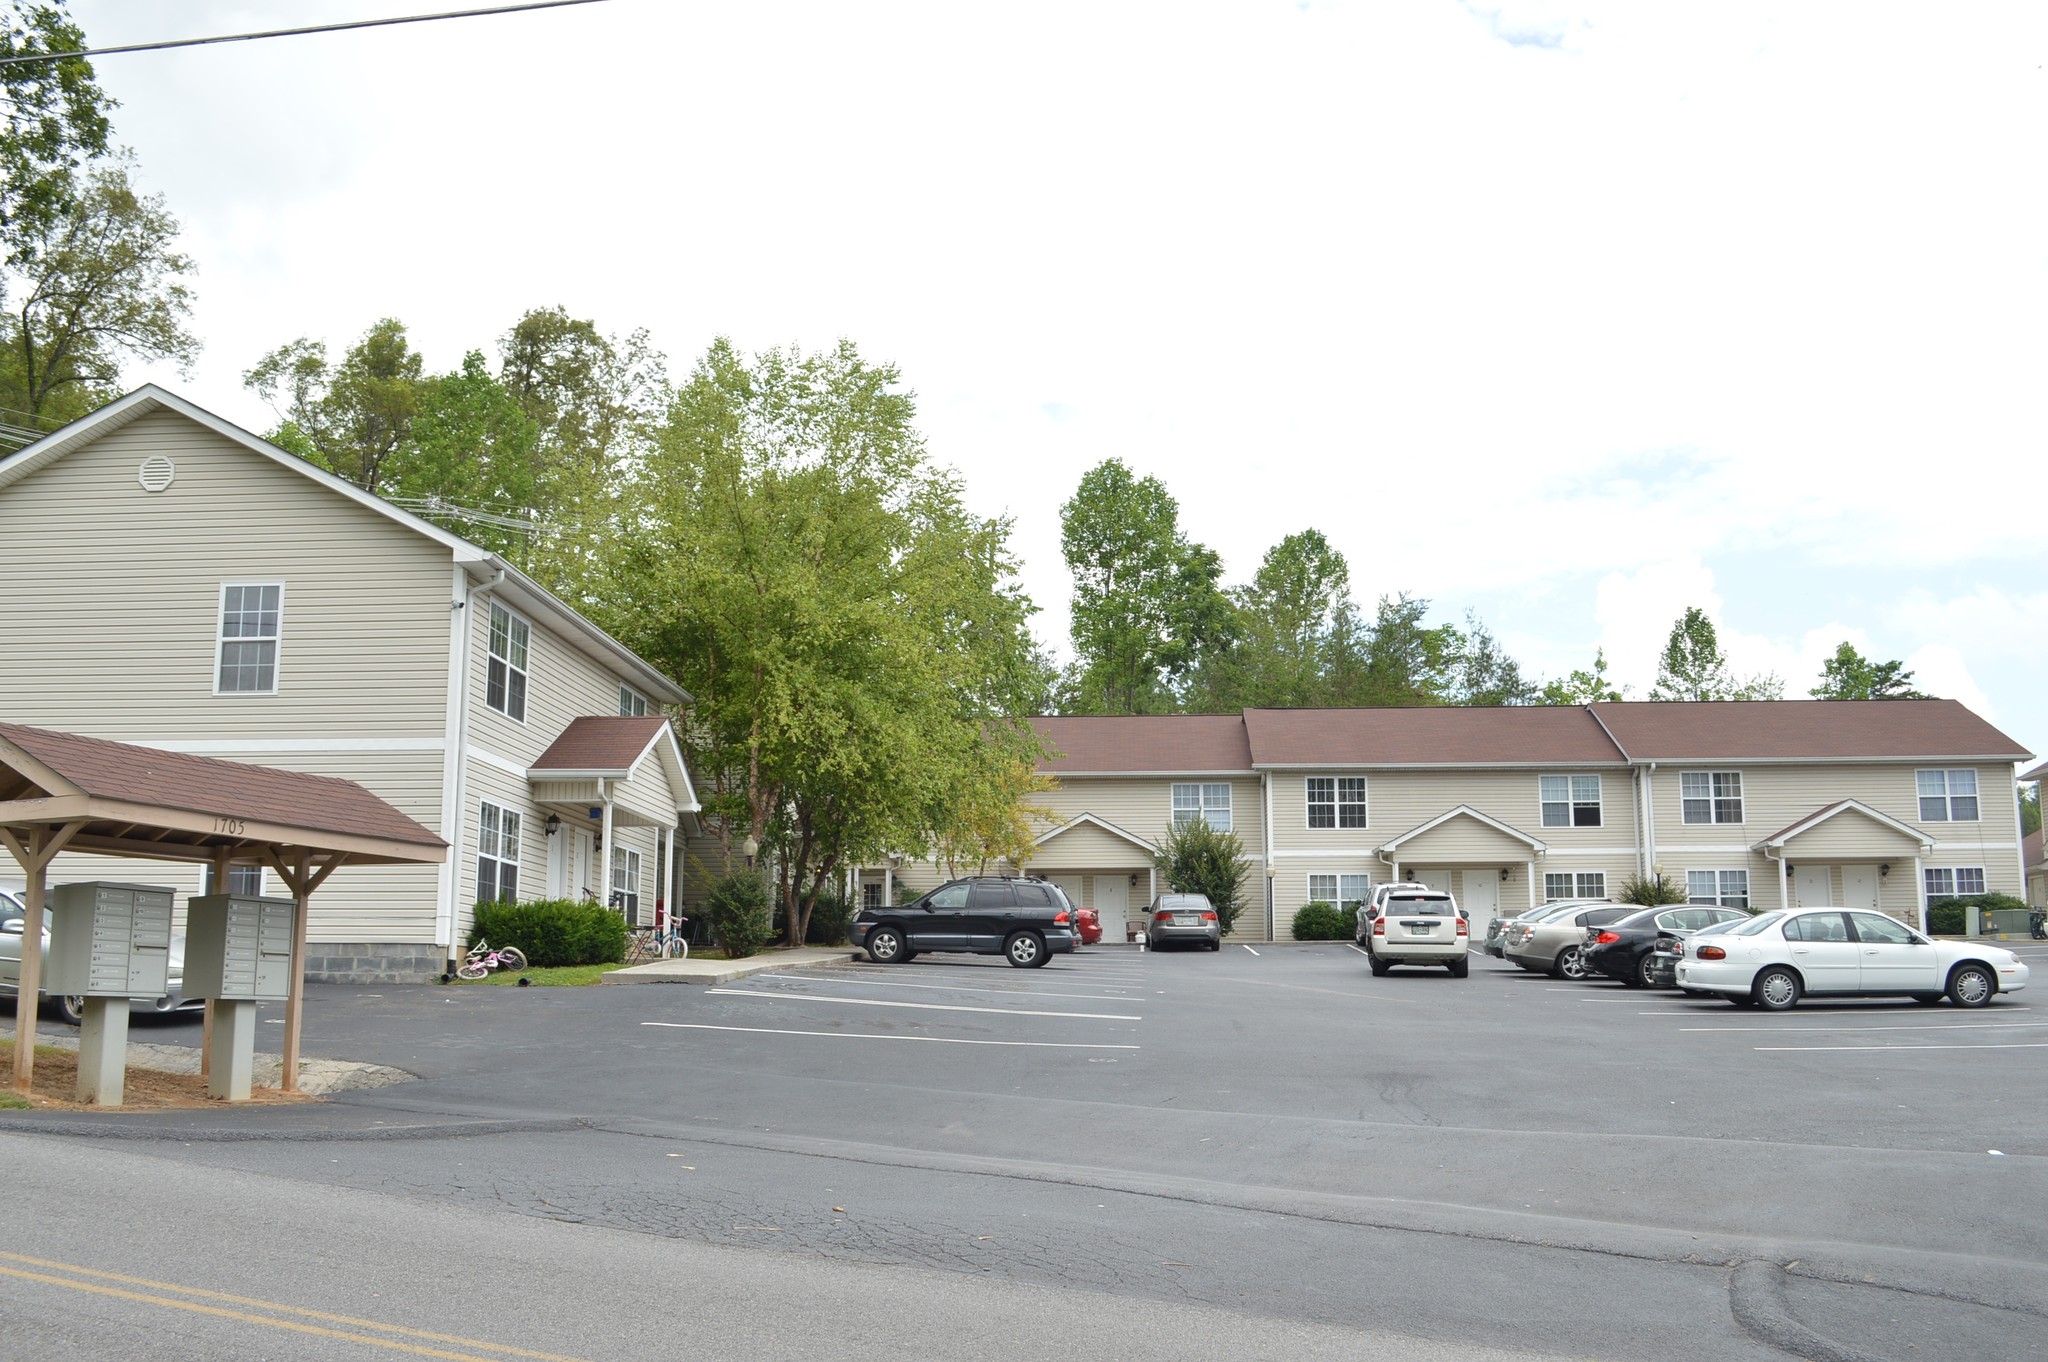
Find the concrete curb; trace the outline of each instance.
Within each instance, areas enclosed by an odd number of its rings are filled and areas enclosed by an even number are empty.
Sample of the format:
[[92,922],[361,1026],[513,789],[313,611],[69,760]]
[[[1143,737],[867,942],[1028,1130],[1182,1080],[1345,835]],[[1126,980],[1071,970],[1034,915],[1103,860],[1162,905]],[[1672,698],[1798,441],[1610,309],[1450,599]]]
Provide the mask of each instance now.
[[[414,1080],[416,1075],[386,1066],[342,1060],[301,1059],[298,1090],[308,1095],[322,1096],[349,1091],[377,1088]],[[201,1052],[195,1047],[158,1045],[132,1041],[127,1045],[127,1066],[166,1073],[197,1075],[200,1071]],[[255,1086],[275,1088],[282,1078],[282,1055],[258,1053],[254,1058],[251,1078]],[[78,1036],[64,1034],[46,1035],[39,1026],[37,1044],[76,1052],[79,1046]],[[0,1039],[12,1043],[13,1028],[0,1028]]]
[[609,972],[603,976],[603,984],[681,984],[712,985],[728,983],[747,976],[789,969],[809,968],[848,962],[861,954],[849,948],[801,948],[752,957],[740,961],[691,959],[654,961]]

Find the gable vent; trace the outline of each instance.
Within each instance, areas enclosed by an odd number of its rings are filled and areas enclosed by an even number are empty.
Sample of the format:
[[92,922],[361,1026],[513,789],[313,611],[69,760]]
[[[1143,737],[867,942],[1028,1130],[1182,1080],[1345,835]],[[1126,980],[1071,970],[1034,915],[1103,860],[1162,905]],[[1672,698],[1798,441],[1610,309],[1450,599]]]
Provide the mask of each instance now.
[[138,473],[138,481],[145,491],[152,493],[160,493],[172,485],[175,477],[175,466],[169,457],[159,455],[143,460]]

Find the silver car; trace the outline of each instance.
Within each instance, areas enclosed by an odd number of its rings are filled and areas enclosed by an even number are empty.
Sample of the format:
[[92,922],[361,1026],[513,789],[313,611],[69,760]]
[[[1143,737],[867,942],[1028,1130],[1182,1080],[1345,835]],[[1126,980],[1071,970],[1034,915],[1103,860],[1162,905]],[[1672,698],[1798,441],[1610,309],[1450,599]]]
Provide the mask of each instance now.
[[1220,950],[1221,932],[1219,916],[1208,898],[1201,894],[1169,893],[1156,897],[1150,907],[1148,931],[1151,943],[1157,948],[1170,944],[1188,944],[1214,951]]
[[[0,998],[18,998],[21,955],[27,911],[19,890],[0,889]],[[182,971],[185,943],[183,935],[174,935],[170,942],[167,993],[161,997],[130,999],[132,1012],[167,1014],[175,1011],[204,1009],[204,1000],[182,996]],[[76,995],[46,997],[46,1005],[61,1019],[76,1026],[83,1018],[83,998]],[[41,942],[45,961],[50,943],[46,917]]]
[[1570,906],[1525,929],[1509,941],[1505,957],[1508,962],[1530,971],[1548,973],[1555,977],[1575,980],[1586,977],[1588,969],[1581,956],[1585,927],[1605,925],[1642,910],[1639,905],[1606,902],[1574,908]]

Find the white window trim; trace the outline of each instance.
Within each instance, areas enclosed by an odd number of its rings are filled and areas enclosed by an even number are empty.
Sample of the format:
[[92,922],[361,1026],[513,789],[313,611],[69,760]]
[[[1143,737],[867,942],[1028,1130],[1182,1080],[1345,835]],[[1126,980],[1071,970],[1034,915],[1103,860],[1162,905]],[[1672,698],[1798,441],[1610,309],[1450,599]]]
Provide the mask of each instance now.
[[[1371,829],[1370,808],[1370,786],[1368,778],[1362,775],[1350,776],[1329,774],[1303,777],[1304,805],[1303,830],[1320,834],[1364,831]],[[1331,782],[1332,796],[1331,809],[1334,822],[1331,827],[1318,827],[1311,822],[1310,781],[1327,780]],[[1342,796],[1342,782],[1347,779],[1360,781],[1362,789],[1361,799],[1357,802],[1364,815],[1364,823],[1347,827],[1341,821],[1346,802]]]
[[[1982,791],[1984,783],[1976,768],[1964,767],[1960,768],[1917,768],[1914,773],[1914,799],[1915,821],[1924,824],[1937,823],[1947,826],[1959,824],[1982,824],[1984,805]],[[1973,819],[1958,819],[1953,816],[1953,806],[1956,796],[1951,788],[1950,775],[1967,770],[1976,779],[1977,793],[1967,797],[1976,800],[1978,808],[1977,817]],[[1928,819],[1923,816],[1920,805],[1919,777],[1929,771],[1942,775],[1944,815],[1942,819]]]
[[[1678,807],[1680,827],[1736,827],[1746,825],[1749,806],[1746,773],[1738,769],[1719,769],[1707,768],[1696,770],[1680,770],[1679,775]],[[1742,818],[1734,820],[1723,820],[1713,817],[1715,798],[1712,792],[1712,776],[1725,774],[1737,777],[1741,791]],[[1708,798],[1710,818],[1704,822],[1689,822],[1685,816],[1684,779],[1685,775],[1704,775],[1708,776],[1709,792]]]
[[[281,693],[284,653],[282,642],[286,584],[282,578],[264,579],[229,579],[221,581],[217,597],[215,613],[216,637],[212,660],[212,679],[213,693],[216,697],[235,698],[276,696]],[[225,634],[225,600],[227,591],[232,587],[276,587],[278,594],[278,615],[277,632],[271,639],[275,646],[272,687],[268,690],[244,690],[224,691],[221,687],[222,653],[224,645],[229,641]],[[233,641],[244,642],[251,640],[239,639]]]
[[[1570,899],[1593,898],[1606,898],[1606,871],[1547,871],[1543,873],[1543,899],[1545,903],[1558,902]],[[1571,882],[1571,892],[1557,895],[1551,893],[1548,881],[1554,877],[1563,878]],[[1597,892],[1584,892],[1581,886],[1583,881],[1596,876],[1600,879]]]
[[[1193,780],[1189,781],[1169,781],[1168,814],[1168,828],[1176,828],[1180,825],[1174,795],[1174,789],[1192,786],[1197,792],[1197,805],[1195,811],[1217,831],[1234,832],[1235,805],[1234,792],[1229,781],[1215,781]],[[1225,810],[1231,821],[1219,827],[1214,821],[1209,819],[1204,789],[1212,785],[1221,786],[1225,792]]]
[[[496,879],[501,890],[503,883],[503,867],[510,865],[518,873],[522,869],[521,846],[526,821],[523,811],[490,799],[480,799],[479,804],[479,816],[476,843],[476,855],[479,861],[486,858],[482,845],[483,810],[487,808],[498,811],[500,832],[496,840],[498,849],[487,857],[500,867]],[[518,819],[520,827],[511,840],[512,854],[508,857],[501,854],[505,841],[503,832],[507,813]],[[492,902],[517,902],[523,887],[516,882],[524,877],[516,873],[512,899],[505,899],[501,892]],[[471,895],[472,902],[481,901],[482,883],[481,867],[477,866],[476,880]]]
[[[1371,878],[1369,873],[1357,871],[1345,872],[1329,871],[1306,872],[1304,879],[1306,897],[1302,901],[1304,905],[1311,902],[1325,902],[1341,911],[1346,901],[1343,897],[1342,881],[1346,878],[1364,881],[1364,892],[1349,901],[1362,905],[1369,901],[1371,894]],[[1315,892],[1314,881],[1320,878],[1331,879],[1335,884],[1335,895],[1324,899]]]
[[[1538,825],[1545,828],[1605,828],[1604,796],[1605,792],[1604,782],[1599,773],[1546,772],[1538,776]],[[1579,801],[1572,794],[1571,781],[1591,778],[1595,782],[1598,795],[1593,802],[1598,812],[1598,823],[1582,826],[1574,820],[1573,813]],[[1542,783],[1544,779],[1562,779],[1566,781],[1565,822],[1554,825],[1544,821],[1543,808],[1547,801],[1543,798]],[[1681,817],[1683,810],[1682,791],[1681,787]]]
[[[1719,867],[1690,867],[1686,870],[1688,903],[1693,906],[1712,906],[1750,909],[1755,907],[1755,887],[1750,878],[1748,866],[1723,866]],[[1715,878],[1715,896],[1711,901],[1695,900],[1691,897],[1690,878],[1692,874],[1712,874]],[[1727,895],[1722,892],[1723,876],[1740,872],[1744,877],[1743,904],[1730,904],[1726,902]]]
[[[534,631],[531,621],[494,598],[488,601],[482,626],[485,634],[485,664],[483,682],[485,705],[487,709],[523,726],[526,722],[525,712],[515,717],[505,708],[490,704],[489,694],[489,674],[492,661],[504,661],[508,672],[506,689],[508,705],[511,690],[510,675],[515,669],[526,680],[522,710],[530,709],[533,696]],[[500,609],[508,616],[508,620],[524,625],[527,631],[527,666],[515,668],[509,657],[501,659],[492,651],[491,618]]]
[[[1979,893],[1989,892],[1989,882],[1985,866],[1923,866],[1922,885],[1923,898],[1930,902],[1935,898],[1960,897],[1969,897]],[[1965,891],[1960,887],[1959,878],[1963,872],[1973,872],[1983,879],[1985,888],[1981,890]],[[1939,894],[1929,887],[1928,877],[1936,873],[1948,874],[1952,888]]]
[[[650,711],[651,707],[646,697],[629,685],[621,681],[620,686],[619,711],[621,717],[643,717]],[[638,711],[628,708],[628,697],[639,705]],[[531,658],[531,637],[529,633],[529,661]]]

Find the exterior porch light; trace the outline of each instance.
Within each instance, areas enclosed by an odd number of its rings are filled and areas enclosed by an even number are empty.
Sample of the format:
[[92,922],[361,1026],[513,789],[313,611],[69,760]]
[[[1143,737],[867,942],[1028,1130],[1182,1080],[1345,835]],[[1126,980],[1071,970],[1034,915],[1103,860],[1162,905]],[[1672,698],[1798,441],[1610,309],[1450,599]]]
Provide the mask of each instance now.
[[546,837],[552,838],[559,832],[561,821],[558,815],[551,813],[547,816],[544,825],[544,833]]
[[1879,873],[1881,878],[1888,876],[1890,867],[1888,863],[1881,863],[1879,867]]
[[1507,882],[1510,878],[1511,871],[1508,868],[1504,867],[1499,870],[1499,877],[1502,882]]

